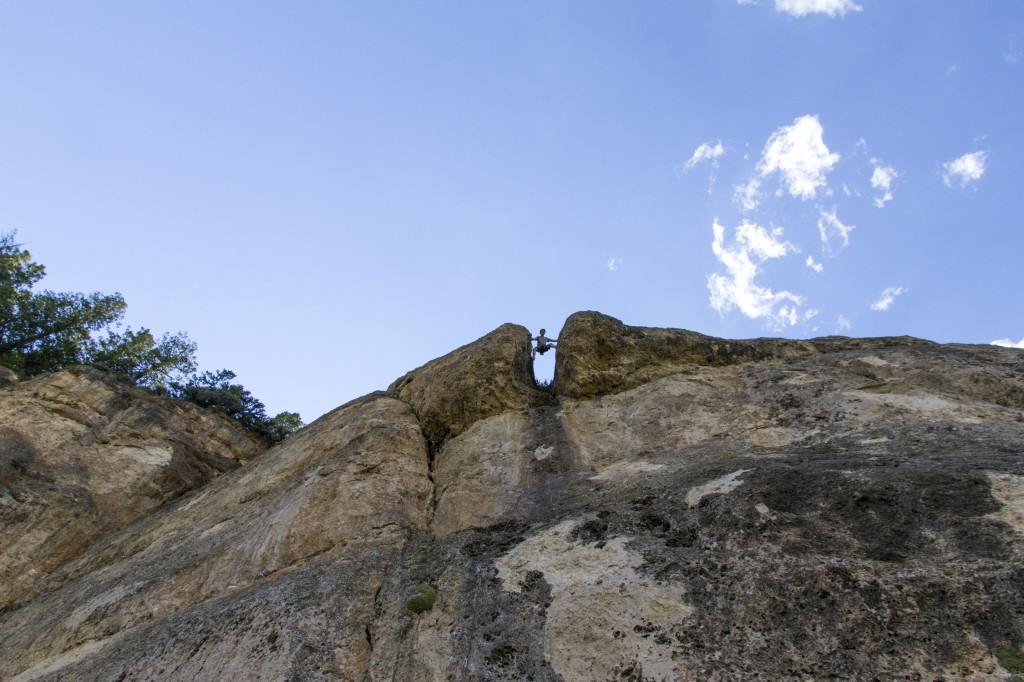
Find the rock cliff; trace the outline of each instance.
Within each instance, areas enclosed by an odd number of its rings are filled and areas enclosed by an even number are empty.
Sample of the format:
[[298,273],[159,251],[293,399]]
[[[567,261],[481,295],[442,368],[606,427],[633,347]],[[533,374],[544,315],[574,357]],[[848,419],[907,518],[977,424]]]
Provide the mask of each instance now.
[[[1006,680],[1019,663],[1024,633],[1024,352],[989,346],[941,345],[910,338],[727,341],[681,330],[630,327],[599,313],[577,313],[561,329],[554,383],[541,391],[531,377],[528,329],[509,324],[321,418],[270,451],[184,495],[152,497],[149,509],[134,506],[104,533],[59,557],[37,579],[11,587],[11,603],[0,612],[0,680],[796,680],[821,679]],[[28,427],[3,450],[4,463],[17,461]],[[38,479],[62,464],[35,459]],[[29,398],[30,388],[16,383],[0,392]],[[79,494],[105,499],[85,476]],[[6,466],[5,486],[28,465]],[[227,458],[224,436],[208,452]],[[3,545],[3,562],[25,552]]]
[[97,369],[78,367],[19,383],[11,376],[0,389],[0,608],[30,591],[31,586],[57,566],[74,557],[102,537],[122,527],[167,500],[198,487],[257,455],[266,445],[224,415],[166,399],[126,386]]

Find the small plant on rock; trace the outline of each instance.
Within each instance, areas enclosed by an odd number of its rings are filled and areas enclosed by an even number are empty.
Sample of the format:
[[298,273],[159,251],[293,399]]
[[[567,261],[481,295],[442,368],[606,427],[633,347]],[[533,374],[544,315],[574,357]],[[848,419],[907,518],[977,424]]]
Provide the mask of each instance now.
[[428,584],[424,583],[416,586],[416,594],[405,601],[406,608],[414,614],[418,614],[430,610],[434,605],[436,598],[436,589]]
[[[1006,646],[996,646],[993,651],[1001,666],[1011,673],[1024,673],[1024,654],[1021,650]],[[1020,679],[1017,675],[1013,679]]]

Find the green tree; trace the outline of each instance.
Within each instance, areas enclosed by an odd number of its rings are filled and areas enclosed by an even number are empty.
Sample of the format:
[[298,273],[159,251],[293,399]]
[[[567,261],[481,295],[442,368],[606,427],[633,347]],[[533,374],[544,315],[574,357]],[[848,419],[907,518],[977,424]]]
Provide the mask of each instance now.
[[121,294],[106,295],[98,293],[87,294],[49,291],[33,292],[32,287],[45,276],[45,267],[32,261],[30,253],[15,242],[14,233],[0,235],[0,363],[27,376],[83,361],[82,353],[92,333],[120,320],[126,307]]
[[291,412],[282,412],[272,418],[267,416],[264,404],[240,384],[231,383],[236,377],[235,373],[225,368],[217,372],[208,371],[192,376],[185,384],[171,383],[171,394],[203,407],[222,411],[242,424],[245,428],[256,433],[271,443],[278,443],[302,426],[300,414]]
[[271,443],[277,443],[283,440],[299,429],[303,427],[303,422],[299,413],[295,412],[282,412],[271,418],[267,425],[265,438]]
[[[156,338],[148,328],[113,332],[110,327],[122,319],[126,305],[121,295],[66,293],[48,291],[34,292],[32,287],[45,276],[45,267],[31,260],[31,254],[15,241],[15,233],[0,234],[0,364],[28,376],[76,364],[94,364],[103,366],[115,375],[134,384],[190,401],[204,407],[221,410],[271,443],[279,442],[303,425],[298,413],[283,412],[271,418],[267,416],[264,404],[241,385],[230,383],[236,374],[226,370],[195,375],[197,346],[183,333]],[[106,329],[105,335],[94,338],[92,333]]]
[[167,390],[172,383],[183,380],[197,369],[196,358],[197,345],[183,333],[171,335],[165,333],[158,341],[148,329],[142,328],[136,332],[129,328],[123,333],[110,332],[105,336],[88,342],[84,351],[84,361],[103,366],[114,374],[137,385],[157,390]]

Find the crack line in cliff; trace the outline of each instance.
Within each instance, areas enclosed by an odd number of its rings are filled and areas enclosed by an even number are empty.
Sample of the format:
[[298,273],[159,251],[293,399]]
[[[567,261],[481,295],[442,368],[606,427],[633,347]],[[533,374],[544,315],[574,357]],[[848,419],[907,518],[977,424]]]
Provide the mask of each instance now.
[[437,457],[441,448],[428,440],[424,432],[421,418],[412,403],[398,396],[397,391],[394,395],[388,396],[407,405],[416,420],[419,434],[426,450],[427,458],[427,477],[431,489],[426,516],[426,524],[428,531],[432,526],[438,503],[437,486],[434,477],[434,470]]
[[[567,479],[578,466],[578,449],[565,426],[561,401],[557,395],[552,395],[546,405],[537,407],[529,411],[531,446],[534,451],[533,461],[529,465],[525,488],[533,492],[532,507],[526,517],[535,520],[550,518],[554,503],[564,496]],[[549,448],[548,455],[539,458],[536,453],[542,448]]]

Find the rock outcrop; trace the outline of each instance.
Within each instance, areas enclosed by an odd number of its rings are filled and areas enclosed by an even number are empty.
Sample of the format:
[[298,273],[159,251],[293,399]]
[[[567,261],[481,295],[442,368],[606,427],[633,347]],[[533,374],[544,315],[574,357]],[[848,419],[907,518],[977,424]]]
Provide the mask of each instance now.
[[458,435],[475,422],[485,418],[506,412],[522,410],[536,400],[538,392],[533,376],[530,355],[530,332],[520,325],[506,324],[473,343],[462,347],[403,376],[389,387],[388,393],[411,405],[418,416],[424,436],[433,449],[437,449],[450,438]]
[[265,444],[224,415],[166,399],[126,386],[95,368],[77,367],[23,382],[9,381],[0,391],[0,608],[28,592],[34,583],[102,537],[122,527],[167,500],[198,487],[265,450]]
[[[531,379],[528,330],[510,324],[407,375],[387,389],[344,405],[256,459],[185,495],[165,502],[42,577],[0,614],[0,679],[9,680],[339,679],[344,680],[783,680],[836,679],[1006,680],[1018,663],[1024,630],[1024,352],[989,346],[941,345],[910,338],[725,341],[682,330],[634,328],[597,313],[578,313],[563,327],[552,388],[541,391]],[[437,595],[430,609],[410,598],[426,592]]]

